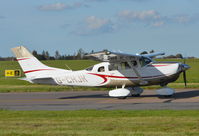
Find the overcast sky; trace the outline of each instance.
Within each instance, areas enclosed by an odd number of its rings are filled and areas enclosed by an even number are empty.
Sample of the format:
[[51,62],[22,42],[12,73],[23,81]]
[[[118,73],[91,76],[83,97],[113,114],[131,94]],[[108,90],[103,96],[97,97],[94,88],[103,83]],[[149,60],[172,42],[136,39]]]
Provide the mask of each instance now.
[[30,51],[35,50],[41,52],[44,50],[48,50],[52,56],[56,50],[60,51],[63,54],[74,54],[79,48],[83,48],[86,51],[94,50],[95,51],[106,49],[113,51],[118,51],[135,54],[145,50],[148,51],[152,50],[166,52],[167,55],[181,53],[185,56],[194,56],[199,57],[199,0],[0,0],[0,56],[12,56],[10,48],[21,45],[28,47]]

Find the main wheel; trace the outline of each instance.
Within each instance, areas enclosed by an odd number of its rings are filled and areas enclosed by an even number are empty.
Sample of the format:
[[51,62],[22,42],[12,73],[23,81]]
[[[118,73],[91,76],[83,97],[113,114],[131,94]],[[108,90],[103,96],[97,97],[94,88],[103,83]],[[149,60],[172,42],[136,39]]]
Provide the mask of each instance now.
[[169,98],[173,96],[174,95],[165,95],[162,97]]
[[138,97],[142,94],[132,94],[133,97]]
[[135,97],[139,97],[143,92],[143,89],[139,87],[135,87],[133,88],[132,88],[131,92],[131,96]]
[[128,97],[126,96],[122,97],[117,98],[119,99],[126,99]]

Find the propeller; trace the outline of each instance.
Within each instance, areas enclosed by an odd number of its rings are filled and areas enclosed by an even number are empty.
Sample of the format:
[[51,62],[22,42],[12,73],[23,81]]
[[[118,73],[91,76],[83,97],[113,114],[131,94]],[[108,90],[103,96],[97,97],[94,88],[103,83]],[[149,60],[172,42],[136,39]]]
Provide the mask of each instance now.
[[187,85],[187,81],[186,70],[190,68],[191,67],[186,64],[186,59],[187,58],[183,57],[183,62],[182,66],[183,76],[185,88]]
[[186,75],[186,71],[183,71],[183,76],[185,87],[187,86],[187,80]]

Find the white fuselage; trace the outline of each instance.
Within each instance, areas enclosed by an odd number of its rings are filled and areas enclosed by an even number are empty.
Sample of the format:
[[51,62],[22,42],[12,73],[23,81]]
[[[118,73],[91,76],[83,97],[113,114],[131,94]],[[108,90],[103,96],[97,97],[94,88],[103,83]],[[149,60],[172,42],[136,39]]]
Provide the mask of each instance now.
[[[162,54],[163,53],[159,53],[144,55],[135,55],[119,53],[110,52],[103,52],[109,62],[105,62],[97,64],[92,67],[82,70],[77,71],[67,70],[51,67],[47,66],[42,63],[35,57],[23,46],[19,46],[11,49],[15,55],[17,60],[26,76],[27,77],[22,80],[26,80],[32,83],[47,84],[67,86],[81,86],[104,87],[115,87],[117,88],[109,91],[109,96],[113,97],[124,98],[130,95],[135,96],[139,95],[144,91],[138,86],[142,86],[157,85],[164,86],[164,88],[158,90],[158,94],[167,96],[174,94],[174,90],[165,87],[168,83],[173,82],[178,79],[181,72],[183,72],[184,81],[186,86],[186,75],[185,71],[190,68],[188,65],[176,62],[153,62],[152,57]],[[112,55],[114,56],[109,56],[110,58],[106,55]]]
[[[54,81],[54,84],[60,85],[75,86],[104,86],[108,87],[115,86],[123,86],[121,85],[130,86],[136,86],[160,84],[163,82],[168,82],[176,80],[181,72],[179,68],[180,64],[181,63],[152,63],[142,67],[135,67],[136,70],[140,73],[140,77],[137,76],[133,69],[129,68],[125,68],[125,69],[120,68],[119,70],[111,70],[109,69],[110,63],[106,62],[105,62],[95,65],[90,69],[86,70],[75,71],[71,71],[58,69],[44,69],[25,72],[27,74],[32,74],[35,72],[34,76],[31,79],[32,82],[39,83],[40,80],[34,80],[40,78],[42,78],[41,79],[46,77],[47,78],[51,77]],[[100,67],[104,67],[103,71],[100,71]],[[145,81],[145,84],[141,84],[140,81]],[[40,76],[35,76],[35,74]],[[47,81],[46,84],[48,84],[49,83]],[[52,83],[50,82],[49,82],[50,85]]]

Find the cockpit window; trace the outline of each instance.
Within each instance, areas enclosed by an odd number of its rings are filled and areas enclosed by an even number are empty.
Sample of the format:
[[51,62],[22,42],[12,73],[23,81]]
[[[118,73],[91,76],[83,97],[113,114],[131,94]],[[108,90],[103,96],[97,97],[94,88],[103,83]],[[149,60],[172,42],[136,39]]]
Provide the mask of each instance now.
[[105,67],[103,66],[98,68],[98,72],[105,72]]
[[130,69],[131,68],[129,64],[127,63],[129,62],[123,62],[119,63],[114,63],[110,65],[109,65],[108,69],[110,70],[108,71],[119,70],[123,70]]
[[130,69],[131,68],[129,64],[127,63],[129,62],[123,62],[121,63],[121,67],[124,71],[126,69]]
[[140,63],[141,67],[142,67],[152,62],[151,59],[145,57],[141,57],[143,58],[140,58]]
[[89,66],[86,70],[88,71],[92,71],[93,67],[92,65],[90,68]]
[[114,63],[116,64],[112,64],[108,66],[109,71],[118,70],[119,68],[118,69],[118,64]]
[[135,60],[130,62],[132,63],[132,64],[135,68],[138,64],[136,60]]

